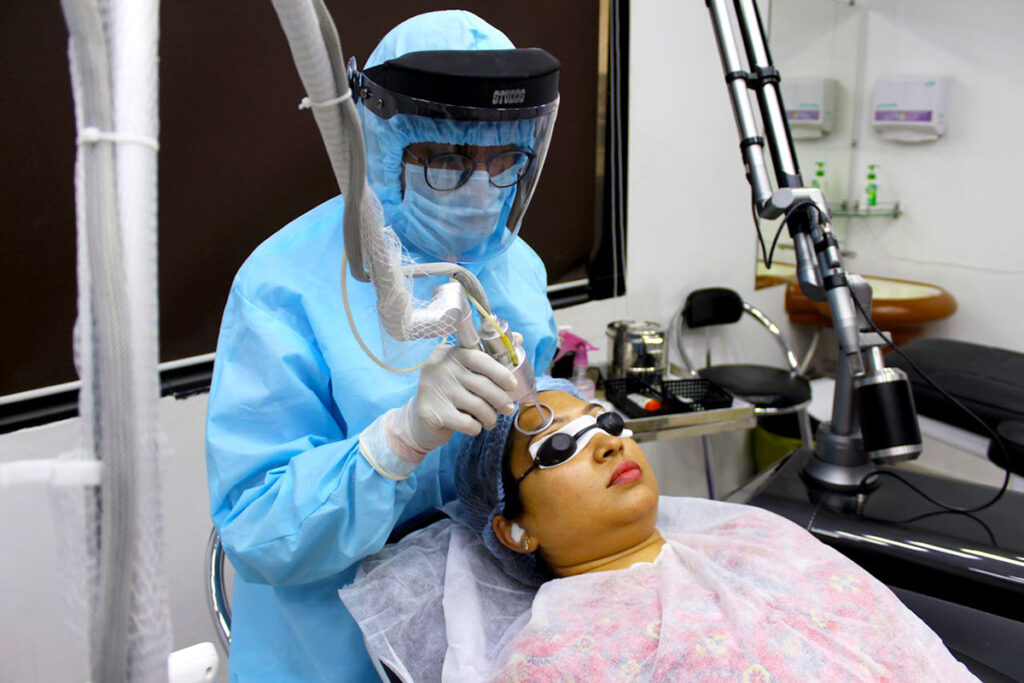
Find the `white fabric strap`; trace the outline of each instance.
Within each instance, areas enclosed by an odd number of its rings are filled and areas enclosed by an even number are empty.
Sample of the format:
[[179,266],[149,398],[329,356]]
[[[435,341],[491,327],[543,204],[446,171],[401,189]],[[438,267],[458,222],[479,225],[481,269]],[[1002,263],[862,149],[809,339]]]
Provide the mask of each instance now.
[[299,110],[315,108],[330,107],[340,104],[352,98],[352,92],[350,88],[346,93],[338,97],[322,102],[313,102],[308,96],[303,98],[298,106]]
[[137,135],[129,133],[109,132],[102,131],[95,127],[86,127],[81,130],[76,142],[77,145],[94,144],[101,142],[130,143],[142,145],[150,148],[155,151],[159,151],[159,144],[157,140],[147,136]]
[[102,464],[99,460],[71,459],[35,459],[9,462],[0,464],[0,488],[24,484],[45,484],[55,486],[97,486],[101,484]]

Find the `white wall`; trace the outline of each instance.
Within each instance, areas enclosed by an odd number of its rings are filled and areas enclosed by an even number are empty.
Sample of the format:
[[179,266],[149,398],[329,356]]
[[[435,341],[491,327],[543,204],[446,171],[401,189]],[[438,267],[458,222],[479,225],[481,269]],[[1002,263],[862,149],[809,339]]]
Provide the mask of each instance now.
[[[1024,351],[1024,320],[1014,313],[1024,305],[1024,221],[1017,216],[1013,202],[1024,187],[1024,177],[1017,163],[1024,146],[1015,132],[1024,97],[1017,65],[1024,61],[1024,44],[1017,35],[1024,18],[1024,4],[1013,0],[857,0],[854,10],[827,0],[774,0],[777,44],[772,49],[785,77],[789,75],[839,75],[842,85],[837,131],[819,142],[797,142],[803,172],[808,180],[815,160],[826,159],[829,165],[829,201],[834,205],[856,193],[869,163],[881,164],[882,201],[899,200],[905,213],[900,218],[836,218],[835,225],[851,271],[935,283],[951,291],[960,309],[948,320],[928,325],[927,334]],[[947,134],[937,142],[910,145],[883,141],[870,127],[870,101],[875,81],[881,76],[912,73],[950,76],[952,82]],[[862,17],[865,24],[863,71],[858,83],[852,34]],[[769,290],[757,295],[770,313],[782,317],[782,295]],[[826,47],[818,37],[798,45],[797,36],[824,30],[837,44]],[[859,142],[853,151],[840,149],[853,135]],[[859,105],[854,112],[853,90],[861,92]],[[849,130],[855,114],[861,125]]]
[[[1019,163],[1024,144],[1017,133],[1024,102],[1020,64],[1024,63],[1024,43],[1019,36],[1024,20],[1024,3],[1013,0],[858,0],[867,11],[867,49],[862,90],[865,94],[859,146],[853,167],[861,174],[869,162],[881,164],[882,194],[899,200],[907,213],[897,219],[850,219],[845,229],[844,247],[856,253],[847,265],[858,272],[936,283],[949,290],[958,300],[959,310],[952,318],[929,327],[929,334],[1024,351],[1024,319],[1018,314],[1024,304],[1024,224],[1016,204],[1024,187],[1024,178]],[[885,142],[871,130],[867,109],[875,80],[882,75],[915,74],[947,75],[952,79],[947,134],[937,142],[912,145]]]
[[753,286],[754,240],[747,203],[749,194],[708,10],[703,3],[668,0],[636,0],[632,2],[630,64],[627,293],[622,299],[590,303],[557,312],[560,324],[572,324],[577,332],[604,348],[604,325],[617,318],[647,319],[665,323],[691,290],[716,283],[748,292]]
[[[0,583],[0,679],[14,681],[74,680],[83,673],[76,666],[82,661],[83,654],[69,624],[62,619],[62,600],[56,574],[57,543],[50,494],[43,486],[24,486],[19,488],[0,489]],[[39,428],[24,430],[0,437],[0,462],[29,458],[52,457],[70,450],[75,443],[77,419]]]
[[[55,528],[64,521],[55,518],[48,490],[42,486],[24,486],[0,491],[0,588],[0,681],[81,681],[79,641],[62,617],[62,593],[55,569],[59,560],[59,544]],[[205,545],[211,526],[206,482],[204,444],[205,395],[183,400],[161,399],[159,406],[161,424],[170,439],[172,450],[164,480],[165,562],[171,606],[175,650],[204,641],[217,642],[205,601],[203,567]],[[53,457],[78,445],[78,418],[0,436],[0,463],[27,458]]]

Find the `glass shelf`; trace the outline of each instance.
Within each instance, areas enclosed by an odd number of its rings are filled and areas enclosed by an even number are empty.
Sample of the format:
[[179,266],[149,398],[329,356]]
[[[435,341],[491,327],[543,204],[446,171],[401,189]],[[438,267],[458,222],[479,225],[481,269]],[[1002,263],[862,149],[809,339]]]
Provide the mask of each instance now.
[[[794,246],[790,243],[780,242],[777,246],[777,251],[784,252],[795,252]],[[841,248],[840,251],[840,255],[845,258],[857,257],[857,252],[852,250]],[[764,262],[762,258],[758,259],[759,267],[763,267]],[[774,261],[773,263],[773,269],[777,265]]]
[[875,217],[883,217],[898,218],[903,212],[899,202],[895,202],[881,203],[876,206],[868,208],[859,208],[852,202],[844,201],[839,204],[837,208],[832,209],[832,213],[833,217],[860,217],[864,218]]

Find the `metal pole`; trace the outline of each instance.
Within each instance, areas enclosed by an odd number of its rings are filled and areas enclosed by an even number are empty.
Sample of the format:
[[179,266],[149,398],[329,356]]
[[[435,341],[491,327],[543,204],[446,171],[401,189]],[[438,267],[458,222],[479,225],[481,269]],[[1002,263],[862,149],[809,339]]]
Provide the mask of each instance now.
[[763,150],[764,140],[760,135],[753,109],[749,97],[745,66],[741,59],[729,19],[729,12],[726,0],[707,0],[711,15],[731,101],[748,180],[752,188],[753,198],[759,210],[768,203],[772,195],[772,188],[767,172]]
[[759,13],[754,0],[735,0],[736,12],[751,71],[755,79],[755,86],[775,171],[778,187],[804,187],[792,145],[792,139],[779,90],[779,73],[773,66],[764,35]]

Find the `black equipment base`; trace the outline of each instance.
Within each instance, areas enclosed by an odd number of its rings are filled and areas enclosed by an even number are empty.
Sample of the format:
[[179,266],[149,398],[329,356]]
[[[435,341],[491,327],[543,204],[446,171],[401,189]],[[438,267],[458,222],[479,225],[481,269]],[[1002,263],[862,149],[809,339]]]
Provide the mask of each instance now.
[[[800,474],[814,453],[800,448],[730,496],[728,501],[755,505],[773,511],[808,529],[816,538],[842,552],[895,591],[898,596],[941,637],[949,649],[982,680],[1024,680],[1024,660],[1018,646],[1024,639],[1024,511],[1024,494],[1009,491],[994,506],[973,515],[944,513],[893,478],[881,476],[877,490],[858,496],[831,493],[809,487]],[[981,503],[995,495],[995,489],[900,467],[888,468],[936,498],[952,505],[968,506]]]

